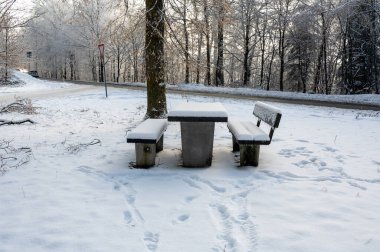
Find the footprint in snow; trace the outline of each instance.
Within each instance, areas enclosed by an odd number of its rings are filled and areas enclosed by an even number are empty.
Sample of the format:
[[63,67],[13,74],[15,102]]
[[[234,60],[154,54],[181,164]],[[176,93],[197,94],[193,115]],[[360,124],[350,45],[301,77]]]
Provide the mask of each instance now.
[[295,140],[298,142],[304,143],[308,143],[309,141],[301,139]]
[[219,193],[224,193],[226,192],[226,188],[218,186],[214,184],[210,181],[209,180],[203,179],[198,176],[191,176],[190,178],[194,181],[203,183],[204,184],[208,186],[216,192]]
[[367,188],[366,187],[354,182],[348,181],[347,183],[352,186],[358,188],[362,190],[367,190]]
[[178,224],[186,222],[190,217],[190,215],[186,214],[181,214],[183,215],[179,215],[176,219],[172,221],[172,225],[178,225]]
[[126,201],[130,204],[134,204],[135,200],[135,199],[134,195],[126,195],[125,197]]
[[197,198],[197,196],[189,196],[185,198],[185,202],[187,203],[191,203],[193,200]]
[[130,212],[128,211],[124,211],[124,219],[127,224],[130,224],[132,221],[132,216]]
[[333,153],[337,151],[338,150],[331,147],[326,147],[322,150],[329,152],[332,152]]
[[119,184],[115,184],[114,187],[115,192],[116,191],[120,191],[120,185]]
[[327,163],[323,161],[320,161],[319,164],[322,168],[323,167],[327,166]]
[[183,178],[185,179],[182,179],[184,183],[185,183],[189,186],[193,188],[200,189],[202,188],[193,181],[188,178]]
[[178,221],[184,222],[188,220],[190,216],[188,214],[185,214],[178,216],[177,220],[178,218]]
[[144,241],[146,246],[148,250],[152,251],[156,251],[158,246],[159,239],[159,235],[158,233],[146,232],[145,231],[144,237]]
[[380,166],[380,161],[373,161],[375,160],[371,161],[376,165]]

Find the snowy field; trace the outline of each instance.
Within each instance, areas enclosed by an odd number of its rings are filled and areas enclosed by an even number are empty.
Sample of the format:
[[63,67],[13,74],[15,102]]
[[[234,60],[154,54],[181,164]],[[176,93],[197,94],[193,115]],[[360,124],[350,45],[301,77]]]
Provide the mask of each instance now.
[[[0,179],[0,251],[189,251],[242,251],[380,251],[380,115],[376,112],[270,103],[282,110],[283,118],[271,144],[261,148],[259,167],[238,167],[238,159],[232,151],[231,136],[224,122],[216,124],[212,167],[206,168],[181,168],[181,144],[179,123],[170,122],[164,138],[164,150],[157,155],[157,166],[147,170],[132,168],[131,164],[135,159],[134,144],[126,144],[126,132],[141,122],[146,110],[146,92],[123,89],[109,89],[109,98],[105,100],[103,87],[82,87],[38,80],[19,74],[29,84],[14,91],[9,88],[0,88],[0,106],[6,104],[13,96],[30,97],[38,113],[30,115],[14,113],[0,114],[0,118],[16,120],[28,117],[37,123],[0,127],[0,139],[11,140],[14,148],[31,147],[32,151],[30,162],[16,169],[9,169]],[[195,96],[168,95],[168,111],[183,102],[221,102],[228,112],[230,118],[251,118],[255,101]]]

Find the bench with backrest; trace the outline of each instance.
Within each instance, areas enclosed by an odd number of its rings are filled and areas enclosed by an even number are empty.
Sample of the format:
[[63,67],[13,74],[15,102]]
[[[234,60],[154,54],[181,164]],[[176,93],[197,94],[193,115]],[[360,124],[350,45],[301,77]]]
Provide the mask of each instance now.
[[150,167],[155,165],[155,161],[156,153],[160,152],[163,148],[163,136],[168,124],[166,119],[147,119],[127,134],[127,143],[135,143],[136,161],[136,167],[145,168]]
[[[269,105],[258,101],[255,105],[253,113],[257,118],[256,122],[252,120],[241,120],[233,119],[228,121],[228,128],[232,135],[233,147],[233,151],[240,151],[240,165],[243,166],[249,165],[258,166],[260,147],[260,145],[270,145],[274,131],[279,125],[282,115],[280,110],[275,107]],[[270,129],[269,133],[265,132],[260,126],[262,121],[269,125]]]

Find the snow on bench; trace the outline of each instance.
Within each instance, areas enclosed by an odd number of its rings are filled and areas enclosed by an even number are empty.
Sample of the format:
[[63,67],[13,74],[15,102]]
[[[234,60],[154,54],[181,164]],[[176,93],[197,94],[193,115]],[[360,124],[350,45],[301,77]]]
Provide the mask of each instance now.
[[147,119],[127,134],[127,143],[135,143],[136,161],[136,167],[144,168],[154,166],[155,162],[156,153],[163,150],[163,136],[168,124],[166,119]]
[[[261,102],[256,102],[253,113],[257,118],[257,122],[249,120],[229,120],[227,126],[230,131],[232,135],[233,145],[233,151],[240,151],[240,166],[250,165],[257,166],[258,164],[260,148],[260,145],[269,145],[271,142],[275,128],[278,128],[282,115],[280,110],[277,108]],[[269,134],[264,131],[260,127],[262,121],[269,125],[271,128]]]

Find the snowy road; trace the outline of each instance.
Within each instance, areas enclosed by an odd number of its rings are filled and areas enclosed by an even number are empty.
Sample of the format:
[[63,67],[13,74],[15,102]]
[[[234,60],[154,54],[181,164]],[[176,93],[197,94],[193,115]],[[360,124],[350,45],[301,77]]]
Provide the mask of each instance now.
[[[240,99],[257,100],[273,102],[304,105],[330,107],[350,109],[367,110],[380,111],[380,95],[323,95],[307,94],[291,92],[278,92],[274,91],[266,92],[267,91],[248,88],[229,88],[207,87],[197,84],[184,84],[179,86],[167,85],[167,93],[186,95],[193,95],[224,98],[233,99]],[[135,90],[146,90],[145,84],[139,83],[108,83],[108,87],[121,88],[125,88]],[[70,83],[80,85],[86,85],[104,87],[104,83],[81,81],[65,81],[65,83]],[[57,80],[50,80],[59,83],[61,82]]]
[[[146,108],[146,93],[138,90],[111,89],[111,96],[105,100],[103,88],[73,90],[69,87],[59,88],[60,94],[53,92],[56,83],[41,82],[30,88],[20,87],[17,93],[23,96],[34,94],[33,103],[38,108],[38,114],[27,115],[38,123],[32,125],[6,126],[0,127],[0,139],[12,140],[13,147],[30,146],[34,155],[29,163],[17,169],[8,170],[0,179],[0,251],[164,251],[238,251],[380,251],[380,199],[380,133],[380,118],[378,112],[272,103],[283,111],[283,118],[270,146],[262,146],[259,167],[238,167],[238,156],[232,152],[231,136],[224,122],[216,124],[212,167],[187,170],[181,166],[180,128],[178,123],[170,123],[165,134],[164,149],[157,157],[157,166],[148,170],[132,169],[129,164],[134,161],[134,145],[125,143],[126,132],[142,121]],[[168,94],[168,111],[182,102],[222,102],[230,117],[251,117],[254,101],[200,96]],[[25,115],[10,113],[1,116],[11,119],[22,119]],[[84,146],[95,139],[101,140],[101,144]],[[0,100],[9,95],[0,89]]]

